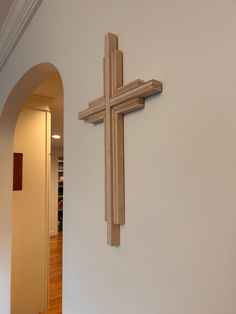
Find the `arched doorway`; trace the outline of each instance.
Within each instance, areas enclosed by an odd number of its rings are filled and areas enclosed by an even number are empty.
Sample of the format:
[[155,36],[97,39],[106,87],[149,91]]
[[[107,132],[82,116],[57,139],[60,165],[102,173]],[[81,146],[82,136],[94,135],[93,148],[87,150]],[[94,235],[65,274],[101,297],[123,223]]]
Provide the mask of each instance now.
[[[13,202],[12,191],[13,163],[13,142],[15,127],[23,105],[25,102],[38,86],[50,76],[56,73],[60,75],[57,69],[51,64],[47,63],[43,63],[35,66],[28,70],[16,84],[9,95],[6,101],[0,117],[0,170],[2,175],[2,179],[0,183],[0,197],[1,201],[0,206],[0,275],[1,279],[0,284],[0,293],[1,297],[0,308],[0,312],[3,313],[10,314],[11,310],[11,300],[12,250],[12,225],[12,206]],[[49,242],[49,231],[45,236],[45,251]],[[47,295],[45,294],[43,301],[45,305],[44,309],[46,309],[47,303]],[[47,216],[45,222],[48,227],[49,221],[49,216],[47,212]],[[48,280],[45,277],[45,282]]]

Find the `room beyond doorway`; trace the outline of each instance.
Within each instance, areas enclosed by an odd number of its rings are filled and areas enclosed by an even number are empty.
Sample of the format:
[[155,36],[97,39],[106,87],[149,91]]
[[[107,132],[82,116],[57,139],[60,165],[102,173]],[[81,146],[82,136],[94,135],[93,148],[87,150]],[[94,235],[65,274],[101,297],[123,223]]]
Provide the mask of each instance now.
[[64,173],[64,132],[63,123],[64,113],[63,92],[61,79],[57,74],[53,74],[35,90],[35,94],[48,97],[52,99],[50,104],[51,120],[51,164],[50,187],[49,210],[49,222],[50,244],[50,263],[49,296],[49,307],[45,314],[62,314],[62,258],[63,250],[62,252],[63,236],[63,217]]
[[[53,239],[57,238],[62,248],[63,186],[63,168],[60,163],[63,159],[63,90],[60,75],[55,71],[36,88],[24,103],[16,125],[14,137],[14,151],[22,155],[23,172],[21,189],[13,192],[13,237],[12,260],[12,282],[11,286],[12,300],[12,314],[30,314],[34,312],[40,313],[46,311],[51,297],[48,293],[49,285],[51,288],[53,269],[52,259],[48,252],[50,246],[50,253],[55,251]],[[57,271],[60,275],[56,277],[59,282],[57,286],[58,301],[57,313],[61,313],[62,304],[62,251],[59,256],[60,261],[57,265]],[[60,137],[56,140],[52,137],[55,133]],[[50,295],[55,293],[50,289]],[[49,243],[49,234],[52,238]]]
[[50,201],[49,224],[50,236],[54,236],[57,235],[58,231],[62,231],[63,225],[63,191],[64,183],[63,185],[64,177],[64,128],[63,124],[64,118],[64,106],[63,91],[62,84],[60,76],[56,73],[54,73],[37,88],[34,92],[35,95],[40,96],[46,97],[51,100],[49,104],[51,115],[51,157],[50,198],[49,203]]

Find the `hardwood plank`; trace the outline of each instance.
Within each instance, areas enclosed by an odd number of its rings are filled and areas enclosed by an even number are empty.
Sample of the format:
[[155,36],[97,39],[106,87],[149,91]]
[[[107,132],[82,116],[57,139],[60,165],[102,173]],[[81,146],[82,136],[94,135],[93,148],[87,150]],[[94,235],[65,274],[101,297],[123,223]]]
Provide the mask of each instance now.
[[56,236],[51,238],[50,241],[50,274],[49,297],[49,310],[41,314],[62,314],[62,246],[63,238],[62,233],[60,233]]

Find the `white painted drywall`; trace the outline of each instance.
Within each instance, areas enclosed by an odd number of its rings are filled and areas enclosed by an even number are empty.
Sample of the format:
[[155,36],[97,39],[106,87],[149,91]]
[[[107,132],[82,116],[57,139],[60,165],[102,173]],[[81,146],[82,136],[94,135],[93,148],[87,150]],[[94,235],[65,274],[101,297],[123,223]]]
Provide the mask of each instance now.
[[47,259],[49,244],[48,240],[47,203],[46,183],[47,173],[47,131],[49,126],[47,124],[47,112],[34,110],[22,110],[17,123],[14,136],[14,152],[23,153],[23,187],[22,191],[13,191],[13,224],[12,269],[12,305],[11,314],[30,314],[43,312],[47,301],[48,287],[47,279],[48,263]]
[[[64,314],[223,314],[235,314],[236,310],[236,200],[235,185],[236,83],[235,55],[236,3],[231,0],[194,0],[166,1],[154,0],[138,1],[52,0],[43,2],[26,32],[0,75],[0,103],[2,107],[15,82],[32,66],[45,61],[53,63],[59,70],[64,84],[65,104],[65,156],[64,263],[63,302]],[[106,245],[106,225],[104,221],[104,133],[102,125],[94,127],[77,120],[77,112],[86,107],[88,102],[101,95],[103,90],[102,59],[104,52],[103,36],[108,31],[116,33],[120,36],[120,48],[124,53],[124,75],[126,83],[137,78],[146,79],[154,78],[164,81],[163,95],[147,100],[145,110],[126,116],[125,123],[126,205],[126,224],[121,230],[121,247],[112,249]],[[9,213],[4,218],[7,228],[2,234],[10,236]],[[4,284],[6,288],[9,268],[7,264]],[[6,213],[1,206],[1,217]],[[5,305],[9,297],[6,292]],[[8,250],[9,242],[4,251]]]

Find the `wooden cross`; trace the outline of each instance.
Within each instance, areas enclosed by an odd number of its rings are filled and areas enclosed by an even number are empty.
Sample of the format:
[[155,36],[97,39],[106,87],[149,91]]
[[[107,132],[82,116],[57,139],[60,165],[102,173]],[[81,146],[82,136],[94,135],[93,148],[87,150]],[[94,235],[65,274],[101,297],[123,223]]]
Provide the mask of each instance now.
[[126,85],[123,85],[123,54],[118,48],[118,37],[112,33],[108,33],[105,37],[104,79],[104,96],[101,97],[91,102],[86,110],[79,112],[79,119],[84,120],[90,123],[95,124],[105,121],[105,207],[107,226],[107,239],[109,245],[114,246],[120,245],[120,225],[125,224],[125,195],[124,172],[124,114],[143,108],[146,97],[162,92],[162,83],[156,80],[151,80],[146,82],[138,79]]

